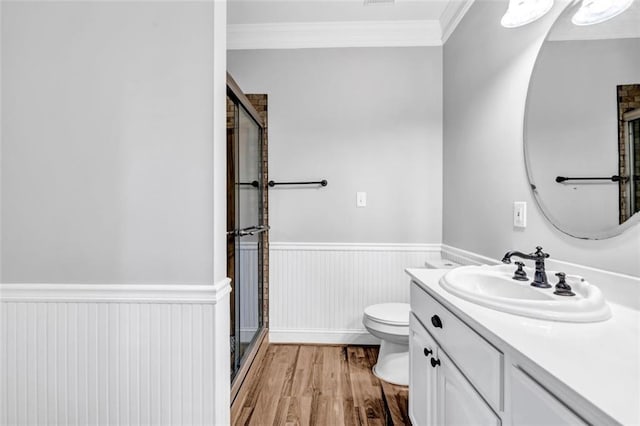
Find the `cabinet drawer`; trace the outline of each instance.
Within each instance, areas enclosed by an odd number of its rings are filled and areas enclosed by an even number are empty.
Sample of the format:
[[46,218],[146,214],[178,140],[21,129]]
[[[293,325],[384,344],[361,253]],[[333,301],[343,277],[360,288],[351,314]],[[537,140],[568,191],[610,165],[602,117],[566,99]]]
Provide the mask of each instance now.
[[411,287],[411,310],[426,327],[429,332],[474,386],[480,391],[487,401],[498,411],[503,411],[503,354],[459,319],[416,284],[412,282]]

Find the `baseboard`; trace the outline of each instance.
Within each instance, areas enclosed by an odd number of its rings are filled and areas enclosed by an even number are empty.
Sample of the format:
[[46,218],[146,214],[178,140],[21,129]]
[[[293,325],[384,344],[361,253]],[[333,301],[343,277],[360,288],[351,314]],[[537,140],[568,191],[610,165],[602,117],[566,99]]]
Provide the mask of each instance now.
[[381,341],[364,330],[307,330],[298,329],[294,330],[269,330],[269,339],[270,343],[299,343],[322,344],[342,344],[365,345],[379,345]]

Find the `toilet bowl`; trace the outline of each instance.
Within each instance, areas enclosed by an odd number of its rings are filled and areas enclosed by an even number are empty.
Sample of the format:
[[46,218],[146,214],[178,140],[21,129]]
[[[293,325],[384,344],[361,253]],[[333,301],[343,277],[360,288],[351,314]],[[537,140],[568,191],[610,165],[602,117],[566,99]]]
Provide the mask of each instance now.
[[409,316],[410,308],[408,303],[385,303],[368,306],[364,311],[363,324],[370,334],[382,340],[376,365],[372,368],[374,375],[387,382],[399,385],[408,386],[409,376]]

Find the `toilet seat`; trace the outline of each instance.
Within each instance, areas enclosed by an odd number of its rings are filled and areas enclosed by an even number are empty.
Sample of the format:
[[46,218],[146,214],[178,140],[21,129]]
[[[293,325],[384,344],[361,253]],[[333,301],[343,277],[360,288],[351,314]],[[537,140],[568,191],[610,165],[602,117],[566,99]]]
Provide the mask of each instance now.
[[369,333],[381,340],[380,348],[376,364],[372,369],[374,375],[383,380],[393,384],[407,386],[409,382],[409,327],[410,305],[406,303],[384,303],[369,306],[365,308],[363,316],[363,324]]
[[406,303],[385,303],[368,306],[364,309],[364,316],[370,320],[384,325],[409,326],[409,320],[410,306]]

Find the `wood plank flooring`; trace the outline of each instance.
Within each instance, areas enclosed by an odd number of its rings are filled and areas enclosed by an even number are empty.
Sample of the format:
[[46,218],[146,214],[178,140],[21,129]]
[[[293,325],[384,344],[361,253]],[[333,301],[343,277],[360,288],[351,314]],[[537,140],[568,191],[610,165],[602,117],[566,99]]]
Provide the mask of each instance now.
[[260,364],[252,367],[232,407],[232,424],[237,425],[354,425],[409,425],[408,412],[408,388],[389,384],[378,379],[371,373],[371,367],[376,363],[378,347],[301,345],[270,344]]

